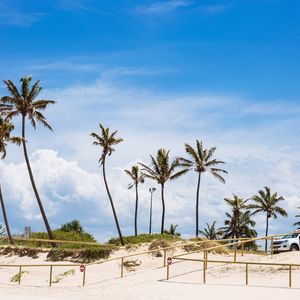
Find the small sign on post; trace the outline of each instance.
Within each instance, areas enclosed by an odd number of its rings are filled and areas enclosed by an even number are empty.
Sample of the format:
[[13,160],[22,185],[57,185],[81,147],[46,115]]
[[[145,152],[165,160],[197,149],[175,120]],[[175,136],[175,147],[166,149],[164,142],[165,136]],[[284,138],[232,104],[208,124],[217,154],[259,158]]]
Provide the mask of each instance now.
[[170,266],[172,263],[172,259],[173,258],[169,257],[168,256],[167,261],[168,266]]
[[24,228],[24,238],[27,240],[29,240],[31,235],[31,227],[27,226]]
[[85,270],[85,266],[84,265],[80,265],[80,272],[84,272]]

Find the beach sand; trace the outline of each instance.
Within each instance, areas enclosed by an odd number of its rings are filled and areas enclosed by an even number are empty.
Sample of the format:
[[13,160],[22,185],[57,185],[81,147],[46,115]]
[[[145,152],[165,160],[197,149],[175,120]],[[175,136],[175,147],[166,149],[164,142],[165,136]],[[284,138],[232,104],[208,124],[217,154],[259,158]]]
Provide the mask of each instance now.
[[[18,268],[0,267],[0,293],[1,299],[9,300],[66,299],[71,300],[92,299],[152,299],[186,299],[194,297],[207,300],[214,299],[272,299],[299,299],[300,291],[300,269],[295,267],[292,271],[292,288],[288,288],[289,280],[289,270],[285,267],[261,266],[249,266],[249,286],[245,286],[245,265],[217,264],[209,264],[206,279],[207,283],[203,285],[203,264],[199,262],[175,261],[170,267],[170,280],[166,280],[166,268],[162,268],[163,258],[146,254],[131,258],[129,260],[140,259],[141,265],[132,269],[124,269],[124,277],[120,279],[120,260],[101,264],[88,266],[86,276],[86,286],[82,287],[83,273],[80,272],[79,267],[54,267],[52,281],[61,278],[49,288],[49,267],[25,268],[20,285],[16,282],[10,282],[10,278],[18,273]],[[290,252],[271,256],[245,254],[242,258],[239,254],[237,258],[240,261],[249,261],[300,264],[300,252]],[[36,264],[47,263],[45,254],[40,254],[36,260],[29,257],[5,256],[0,256],[0,264]],[[233,260],[233,255],[209,254],[209,260]],[[113,256],[118,257],[129,252],[122,250],[114,253]],[[202,259],[203,253],[189,255],[188,257]],[[147,249],[145,245],[135,251],[139,252]],[[68,271],[70,274],[64,276],[58,275]]]

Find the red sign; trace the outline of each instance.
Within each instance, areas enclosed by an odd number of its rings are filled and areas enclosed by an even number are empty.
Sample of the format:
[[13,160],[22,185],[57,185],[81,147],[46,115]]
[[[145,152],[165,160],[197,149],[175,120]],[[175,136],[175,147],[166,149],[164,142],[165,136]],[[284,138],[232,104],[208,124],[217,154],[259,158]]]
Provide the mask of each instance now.
[[167,264],[170,265],[172,264],[172,259],[173,258],[169,257],[167,259]]
[[84,272],[85,270],[85,266],[84,265],[80,265],[80,272]]

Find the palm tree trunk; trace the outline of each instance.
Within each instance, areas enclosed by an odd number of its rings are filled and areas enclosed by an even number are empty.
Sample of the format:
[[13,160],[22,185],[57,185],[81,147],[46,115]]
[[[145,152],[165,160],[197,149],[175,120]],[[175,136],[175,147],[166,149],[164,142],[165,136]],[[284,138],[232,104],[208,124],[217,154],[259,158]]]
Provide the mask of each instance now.
[[[268,222],[269,218],[267,214],[266,225],[266,235],[265,235],[267,238],[268,234],[269,220]],[[265,251],[267,251],[267,239],[265,239]]]
[[197,191],[196,194],[196,237],[198,237],[199,233],[199,198],[200,186],[201,176],[201,172],[199,172],[198,175]]
[[162,213],[161,228],[161,234],[165,233],[164,232],[164,228],[165,214],[165,208],[164,193],[164,184],[161,184],[161,192],[162,208]]
[[123,238],[119,224],[115,209],[113,201],[109,190],[106,178],[105,165],[105,157],[103,160],[102,168],[104,181],[107,193],[109,198],[113,213],[117,229],[119,236],[120,241],[122,246],[124,246],[124,242]]
[[3,198],[2,194],[1,185],[0,188],[0,202],[3,215],[4,223],[5,221],[6,230],[10,245],[11,244],[13,244],[13,240],[11,234],[9,225],[7,216],[5,207]]
[[138,206],[138,184],[136,184],[135,187],[136,196],[135,211],[135,236],[137,236],[137,222]]
[[[33,190],[41,212],[44,223],[50,239],[54,241],[54,236],[49,224],[47,217],[45,212],[38,192],[36,186],[31,167],[27,152],[25,136],[25,116],[22,116],[22,136],[23,140],[22,142],[24,154],[25,159],[29,175]],[[52,246],[54,247],[57,245],[54,243],[52,243]]]

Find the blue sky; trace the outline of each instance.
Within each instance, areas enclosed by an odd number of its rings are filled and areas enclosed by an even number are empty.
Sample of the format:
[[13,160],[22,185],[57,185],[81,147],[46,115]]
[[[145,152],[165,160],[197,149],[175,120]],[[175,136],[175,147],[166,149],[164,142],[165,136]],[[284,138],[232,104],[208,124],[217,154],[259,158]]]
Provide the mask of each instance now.
[[[1,43],[0,78],[18,80],[22,75],[31,74],[34,79],[41,79],[45,97],[56,99],[58,103],[46,113],[55,130],[53,134],[41,128],[36,132],[29,130],[29,146],[38,183],[54,227],[74,217],[82,217],[85,226],[101,240],[115,233],[110,211],[97,166],[98,151],[92,148],[89,133],[96,130],[98,121],[118,130],[125,141],[111,159],[109,172],[122,224],[126,233],[132,233],[132,220],[130,216],[133,206],[133,194],[126,190],[128,180],[121,171],[137,160],[147,162],[150,153],[154,153],[160,147],[170,148],[173,155],[184,155],[183,146],[185,142],[193,143],[196,138],[203,140],[207,146],[217,146],[219,157],[227,161],[230,173],[227,184],[223,186],[207,176],[203,184],[201,224],[215,220],[222,226],[224,207],[222,199],[236,193],[243,197],[249,197],[266,184],[287,197],[286,209],[291,213],[289,221],[280,220],[270,228],[275,232],[289,231],[294,220],[295,208],[300,205],[298,180],[300,161],[297,151],[299,147],[300,79],[300,39],[299,0],[208,1],[177,0],[167,1],[97,1],[93,0],[25,1],[0,1],[0,29]],[[36,230],[42,229],[39,216],[25,172],[21,149],[10,147],[9,155],[2,165],[1,176],[15,232],[20,232],[24,226],[30,224]],[[167,224],[180,222],[179,229],[187,235],[193,232],[194,178],[191,174],[169,187]],[[146,183],[142,190],[141,217],[141,229],[147,228],[148,187],[153,183]],[[160,203],[157,197],[156,222],[159,228]],[[264,218],[258,217],[258,229],[263,232]],[[1,94],[5,94],[5,89],[0,87]],[[13,182],[19,182],[16,190]],[[88,203],[90,211],[84,211]]]

